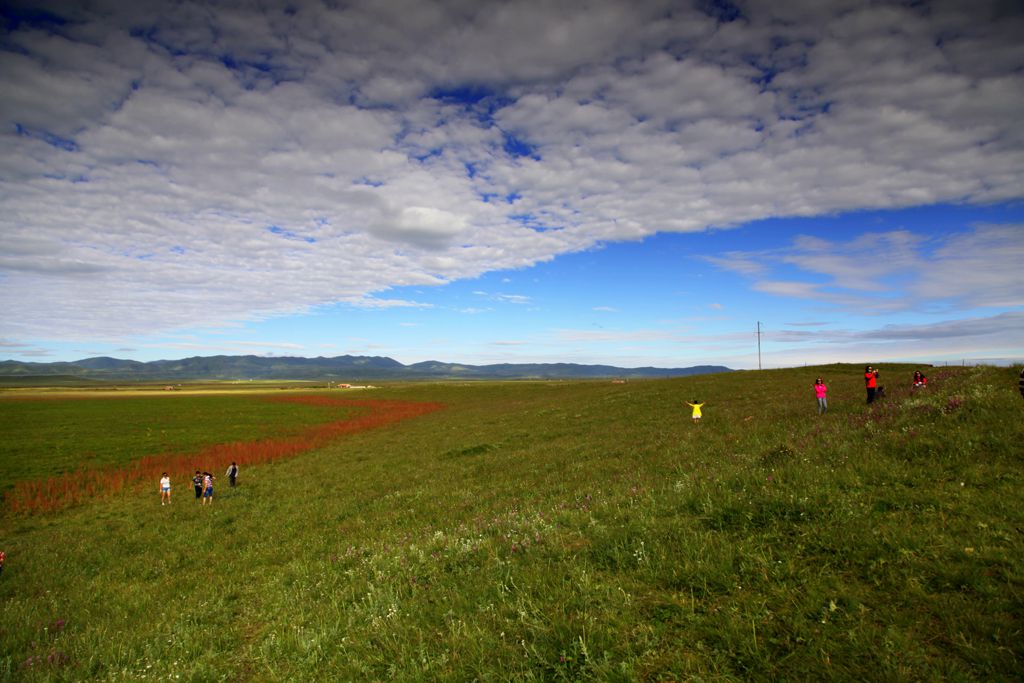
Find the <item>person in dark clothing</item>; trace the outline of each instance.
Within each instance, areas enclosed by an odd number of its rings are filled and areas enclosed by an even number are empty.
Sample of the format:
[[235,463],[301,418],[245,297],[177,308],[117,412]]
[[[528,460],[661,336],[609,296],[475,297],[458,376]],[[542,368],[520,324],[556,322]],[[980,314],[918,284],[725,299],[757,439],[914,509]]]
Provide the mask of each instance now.
[[864,376],[867,395],[867,403],[870,404],[874,401],[876,397],[877,381],[879,373],[877,369],[875,369],[870,366],[866,366]]
[[1019,389],[1022,396],[1023,398],[1024,396],[1024,370],[1021,371],[1019,382]]
[[203,493],[203,488],[204,478],[200,470],[196,470],[195,475],[192,480],[194,486],[195,494],[195,499],[200,500]]
[[233,461],[227,470],[226,474],[229,480],[229,486],[233,488],[236,484],[236,480],[239,470],[237,463]]

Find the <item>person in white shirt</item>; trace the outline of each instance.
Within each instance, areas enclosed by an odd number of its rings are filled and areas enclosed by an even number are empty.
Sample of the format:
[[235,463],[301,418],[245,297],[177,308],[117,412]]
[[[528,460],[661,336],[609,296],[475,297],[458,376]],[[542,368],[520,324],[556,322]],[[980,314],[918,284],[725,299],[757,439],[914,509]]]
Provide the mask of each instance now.
[[167,472],[164,472],[160,480],[161,505],[170,504],[171,500],[171,489],[170,478]]
[[215,477],[209,472],[204,472],[203,487],[203,494],[202,505],[212,504],[213,498]]

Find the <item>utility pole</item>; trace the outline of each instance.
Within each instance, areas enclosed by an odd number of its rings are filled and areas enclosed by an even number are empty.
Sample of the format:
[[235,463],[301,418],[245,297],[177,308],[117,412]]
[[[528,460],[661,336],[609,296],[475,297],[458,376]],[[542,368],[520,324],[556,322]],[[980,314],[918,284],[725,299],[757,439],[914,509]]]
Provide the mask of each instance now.
[[760,321],[757,321],[757,329],[758,351],[758,360],[759,370],[763,369],[762,368],[761,363],[761,325]]

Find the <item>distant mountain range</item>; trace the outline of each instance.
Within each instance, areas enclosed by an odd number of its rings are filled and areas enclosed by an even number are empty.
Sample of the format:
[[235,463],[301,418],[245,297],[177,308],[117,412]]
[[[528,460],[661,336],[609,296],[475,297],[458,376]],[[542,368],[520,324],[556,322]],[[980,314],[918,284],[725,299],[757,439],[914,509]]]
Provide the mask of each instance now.
[[0,379],[6,383],[19,379],[40,379],[54,377],[117,381],[222,380],[316,380],[329,381],[439,379],[557,379],[671,377],[731,371],[725,366],[702,365],[683,368],[624,368],[606,365],[583,365],[570,363],[473,365],[428,361],[406,365],[387,357],[345,355],[328,358],[237,356],[222,355],[146,362],[99,357],[70,362],[39,363],[8,360],[0,362]]

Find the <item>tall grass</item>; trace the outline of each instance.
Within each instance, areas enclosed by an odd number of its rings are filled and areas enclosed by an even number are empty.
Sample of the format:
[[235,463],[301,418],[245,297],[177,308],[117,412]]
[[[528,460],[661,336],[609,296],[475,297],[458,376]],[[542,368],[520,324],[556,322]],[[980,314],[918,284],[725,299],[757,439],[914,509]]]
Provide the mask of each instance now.
[[[1012,371],[986,368],[934,371],[927,391],[915,394],[891,378],[909,376],[910,367],[882,367],[888,398],[868,408],[855,367],[837,366],[616,384],[597,382],[411,385],[390,387],[378,395],[387,400],[444,403],[447,409],[372,430],[349,433],[299,457],[247,468],[244,483],[205,509],[186,499],[161,509],[155,487],[41,516],[6,515],[0,522],[8,566],[0,583],[0,676],[34,680],[716,680],[821,679],[1010,680],[1022,678],[1022,544],[1021,403]],[[810,384],[820,374],[830,386],[830,413],[818,417]],[[706,400],[704,423],[692,425],[684,400]]]

